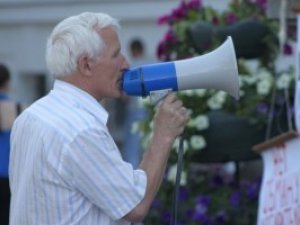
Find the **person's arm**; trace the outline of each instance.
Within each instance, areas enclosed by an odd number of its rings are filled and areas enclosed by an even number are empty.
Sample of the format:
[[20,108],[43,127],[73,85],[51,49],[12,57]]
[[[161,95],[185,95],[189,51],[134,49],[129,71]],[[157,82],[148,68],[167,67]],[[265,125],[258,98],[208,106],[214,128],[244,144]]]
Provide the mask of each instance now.
[[161,104],[155,117],[153,136],[149,149],[144,155],[143,159],[139,167],[140,169],[144,170],[147,176],[147,186],[145,196],[141,202],[129,213],[123,218],[133,222],[141,222],[147,214],[153,200],[161,184],[165,171],[171,148],[176,137],[182,133],[188,118],[187,113],[180,100],[178,100],[174,94],[170,94]]

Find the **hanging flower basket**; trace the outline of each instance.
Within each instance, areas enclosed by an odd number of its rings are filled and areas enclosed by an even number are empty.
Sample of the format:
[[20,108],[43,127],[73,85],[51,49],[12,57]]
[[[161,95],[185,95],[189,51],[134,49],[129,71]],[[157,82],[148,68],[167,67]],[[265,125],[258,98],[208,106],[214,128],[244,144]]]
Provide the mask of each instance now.
[[198,54],[202,54],[213,46],[215,46],[213,42],[217,40],[218,43],[222,43],[229,36],[231,36],[233,40],[237,57],[242,58],[248,59],[259,58],[263,56],[268,56],[268,52],[269,50],[266,44],[267,41],[271,42],[275,44],[278,43],[277,38],[267,25],[260,21],[256,19],[247,18],[230,25],[224,27],[216,26],[211,23],[203,21],[197,21],[191,24],[187,29],[187,34],[188,40],[193,48],[195,49]]
[[[198,151],[192,151],[187,153],[189,162],[211,163],[215,163],[233,161],[244,161],[256,159],[261,156],[253,151],[252,150],[253,146],[266,140],[267,136],[267,126],[259,127],[252,124],[246,119],[224,111],[219,110],[217,111],[213,111],[208,113],[210,124],[209,128],[198,133],[198,134],[203,136],[207,143],[205,147]],[[286,114],[285,113],[277,118],[272,123],[273,127],[270,127],[270,138],[288,130]]]

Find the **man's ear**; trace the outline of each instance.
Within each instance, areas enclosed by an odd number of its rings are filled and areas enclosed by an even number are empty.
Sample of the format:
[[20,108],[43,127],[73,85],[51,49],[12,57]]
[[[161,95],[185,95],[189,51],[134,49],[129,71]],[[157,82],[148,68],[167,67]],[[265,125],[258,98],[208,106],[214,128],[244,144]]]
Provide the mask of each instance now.
[[79,57],[78,64],[78,69],[83,76],[88,76],[88,77],[92,76],[92,67],[93,62],[88,56],[84,55],[83,55]]

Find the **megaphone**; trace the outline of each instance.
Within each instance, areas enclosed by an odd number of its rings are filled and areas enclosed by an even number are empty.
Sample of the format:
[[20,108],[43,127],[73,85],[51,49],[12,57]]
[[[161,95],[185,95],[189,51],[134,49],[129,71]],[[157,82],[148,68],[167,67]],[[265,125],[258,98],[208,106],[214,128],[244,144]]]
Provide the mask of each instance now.
[[188,59],[180,60],[169,62],[145,65],[127,70],[123,75],[123,82],[122,86],[123,90],[127,95],[136,96],[148,96],[154,93],[159,93],[166,91],[175,91],[197,89],[212,89],[223,90],[236,99],[239,99],[239,86],[238,71],[234,46],[230,35],[225,42],[216,49],[206,54]]

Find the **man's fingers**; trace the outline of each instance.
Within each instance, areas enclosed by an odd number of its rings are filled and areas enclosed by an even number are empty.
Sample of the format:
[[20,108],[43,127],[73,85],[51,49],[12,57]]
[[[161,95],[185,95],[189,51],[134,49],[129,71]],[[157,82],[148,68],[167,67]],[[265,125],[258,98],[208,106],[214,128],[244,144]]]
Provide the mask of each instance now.
[[165,103],[170,103],[174,102],[177,98],[175,94],[176,93],[169,93],[165,99]]

